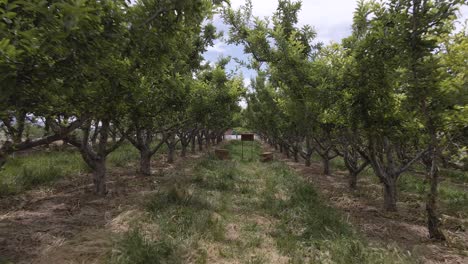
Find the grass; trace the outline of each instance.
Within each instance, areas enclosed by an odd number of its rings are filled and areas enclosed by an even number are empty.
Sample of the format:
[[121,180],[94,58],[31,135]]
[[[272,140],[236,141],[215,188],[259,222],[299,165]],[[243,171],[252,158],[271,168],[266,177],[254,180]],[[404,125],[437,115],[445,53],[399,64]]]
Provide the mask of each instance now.
[[[86,165],[78,151],[74,149],[54,150],[32,152],[27,154],[19,155],[11,157],[5,165],[0,171],[0,196],[13,195],[33,188],[37,186],[49,185],[58,180],[71,175],[89,172],[88,166]],[[108,166],[113,167],[125,167],[139,160],[139,152],[131,144],[125,144],[110,154],[108,158]]]
[[28,190],[38,185],[42,185],[49,184],[59,179],[71,174],[84,172],[88,170],[79,153],[75,151],[53,151],[49,152],[35,152],[25,156],[18,156],[11,158],[0,172],[0,196],[13,194]]
[[119,167],[125,167],[132,163],[136,162],[140,159],[139,152],[132,144],[126,143],[121,146],[113,152],[108,156],[107,161],[110,166]]
[[[462,217],[468,217],[468,192],[467,192],[461,188],[458,188],[449,181],[442,181],[439,186],[439,196],[440,202],[443,206],[441,208],[442,212],[445,213],[458,215]],[[398,184],[399,190],[405,192],[416,194],[420,196],[422,201],[427,193],[429,187],[422,175],[418,175],[407,173],[400,178]]]
[[[439,196],[441,205],[440,209],[442,213],[453,215],[464,218],[468,217],[468,194],[467,190],[468,178],[468,172],[451,169],[442,169],[439,170],[442,181],[439,186]],[[401,192],[411,194],[415,194],[419,196],[419,200],[424,201],[429,187],[423,178],[424,169],[422,166],[416,165],[415,170],[405,173],[399,178],[398,189]],[[347,171],[347,170],[342,157],[337,157],[331,161],[332,170],[336,170]],[[372,183],[380,184],[378,179],[373,172],[371,167],[367,167],[358,177],[364,177],[370,179]],[[317,162],[321,162],[321,157],[314,153],[312,160]]]
[[241,142],[231,142],[226,147],[231,152],[232,160],[220,161],[209,155],[168,176],[166,182],[162,183],[159,190],[144,203],[148,216],[140,221],[136,226],[117,241],[108,263],[209,263],[226,262],[249,263],[408,263],[412,261],[408,256],[395,249],[378,248],[371,246],[363,240],[338,212],[324,203],[313,187],[281,162],[261,163],[257,159],[261,146],[255,142],[253,160],[241,159]]
[[440,174],[445,177],[455,182],[459,183],[463,183],[468,184],[468,171],[464,171],[452,169],[448,169],[442,168],[440,170]]

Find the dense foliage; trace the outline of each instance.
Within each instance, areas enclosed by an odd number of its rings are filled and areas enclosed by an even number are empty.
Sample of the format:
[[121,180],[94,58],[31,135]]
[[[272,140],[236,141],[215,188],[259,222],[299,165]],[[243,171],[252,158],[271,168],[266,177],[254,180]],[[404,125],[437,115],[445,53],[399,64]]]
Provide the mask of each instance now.
[[467,93],[466,38],[466,28],[456,34],[454,27],[457,11],[464,1],[423,1],[419,0],[359,1],[354,16],[352,35],[338,43],[332,43],[326,46],[314,40],[316,35],[311,26],[298,26],[298,14],[302,3],[286,0],[280,0],[277,10],[272,17],[263,19],[253,16],[251,0],[239,10],[227,9],[224,13],[225,20],[230,26],[230,42],[243,45],[246,53],[251,55],[251,67],[260,73],[252,85],[253,92],[249,94],[247,114],[251,126],[268,142],[297,161],[301,155],[308,166],[313,152],[317,153],[323,160],[324,175],[330,173],[329,161],[341,155],[349,172],[350,188],[356,188],[358,174],[369,165],[384,187],[384,208],[390,212],[397,210],[397,181],[402,173],[419,163],[426,167],[428,189],[426,206],[430,236],[436,239],[445,239],[440,231],[437,210],[438,165],[463,167],[466,160],[466,97]]
[[[84,160],[93,172],[96,193],[106,194],[106,158],[127,139],[140,151],[142,174],[150,174],[150,159],[164,143],[169,148],[168,161],[173,162],[175,147],[180,141],[184,152],[191,141],[194,145],[196,136],[201,146],[204,142],[211,143],[220,137],[226,129],[232,126],[234,112],[238,112],[238,102],[244,89],[242,79],[225,71],[226,58],[213,67],[204,65],[202,55],[219,35],[210,21],[215,11],[221,7],[223,1],[199,0],[166,1],[156,0],[141,0],[132,2],[123,0],[84,1],[64,0],[39,1],[1,0],[0,5],[0,67],[1,71],[0,116],[1,139],[0,152],[0,166],[4,164],[10,154],[61,140],[78,148]],[[33,136],[28,132],[31,127],[43,128],[44,133]]]

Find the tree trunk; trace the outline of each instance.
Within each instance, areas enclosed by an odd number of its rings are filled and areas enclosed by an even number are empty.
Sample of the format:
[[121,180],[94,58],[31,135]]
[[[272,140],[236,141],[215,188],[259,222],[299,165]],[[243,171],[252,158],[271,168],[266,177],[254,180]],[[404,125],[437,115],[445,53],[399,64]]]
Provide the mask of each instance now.
[[205,147],[208,149],[210,146],[211,140],[209,136],[209,133],[206,133],[205,138]]
[[431,239],[442,241],[446,240],[445,236],[441,230],[439,218],[437,212],[437,202],[438,176],[438,172],[433,172],[430,181],[430,191],[428,194],[427,199],[426,206],[428,225],[429,235]]
[[283,153],[283,144],[279,144],[279,147],[280,153]]
[[106,161],[105,157],[100,159],[96,160],[92,163],[94,163],[93,180],[96,194],[103,196],[107,195],[106,180]]
[[299,157],[298,152],[295,148],[293,151],[293,153],[294,161],[297,162],[299,162]]
[[182,144],[181,149],[181,157],[186,157],[187,150],[188,144]]
[[1,152],[0,153],[0,169],[2,169],[2,168],[5,164],[7,161],[7,155]]
[[200,152],[203,151],[203,137],[201,136],[199,136],[197,137],[199,149]]
[[439,182],[439,170],[437,164],[437,138],[434,132],[431,136],[431,143],[430,164],[425,165],[430,168],[427,177],[430,183],[430,187],[429,192],[427,196],[426,206],[428,225],[428,229],[430,238],[441,241],[447,240],[440,227],[440,223],[437,211],[438,184]]
[[357,188],[357,179],[358,173],[353,171],[351,172],[350,170],[349,175],[349,188],[353,190],[356,190]]
[[388,177],[384,183],[384,208],[386,211],[393,212],[397,211],[397,192],[396,179],[394,179],[390,177]]
[[171,164],[174,163],[175,149],[175,148],[174,144],[168,144],[168,155],[167,162]]
[[196,151],[196,143],[195,136],[192,135],[191,138],[191,151],[194,155]]
[[330,175],[330,161],[328,157],[322,157],[323,169],[323,174],[326,175]]
[[147,151],[140,151],[140,173],[147,176],[151,175],[151,154]]
[[305,161],[305,165],[306,167],[310,167],[311,165],[311,157],[310,156],[306,156]]

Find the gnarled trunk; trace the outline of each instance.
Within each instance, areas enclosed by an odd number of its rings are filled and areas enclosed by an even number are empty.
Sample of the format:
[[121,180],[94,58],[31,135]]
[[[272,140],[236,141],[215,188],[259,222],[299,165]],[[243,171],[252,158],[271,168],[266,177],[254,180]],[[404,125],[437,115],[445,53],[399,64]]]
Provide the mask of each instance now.
[[293,154],[294,160],[295,162],[299,162],[299,153],[297,149],[298,148],[293,148]]
[[430,185],[429,192],[427,195],[426,207],[427,217],[427,222],[429,234],[430,238],[441,241],[447,240],[441,229],[439,217],[437,211],[438,183],[439,185],[439,170],[437,164],[437,139],[435,134],[436,133],[432,134],[431,151],[429,156],[430,158],[429,162],[425,163],[425,164],[428,169],[428,173],[427,177],[429,181]]
[[196,140],[195,135],[192,135],[191,138],[191,152],[194,154],[196,151]]
[[[346,167],[348,170],[348,178],[349,188],[353,190],[357,190],[357,178],[360,172],[361,173],[369,164],[369,162],[363,158],[359,158],[362,157],[359,153],[352,148],[345,147],[343,155],[343,159]],[[360,165],[359,166],[359,161],[360,159],[364,159]]]
[[356,190],[357,188],[357,179],[358,173],[357,173],[354,171],[350,171],[349,174],[349,179],[348,177],[349,184],[349,188],[353,190]]
[[180,156],[182,157],[186,157],[187,150],[187,146],[186,144],[182,144],[181,148],[181,152]]
[[172,135],[169,135],[167,140],[166,143],[168,150],[167,162],[171,164],[174,163],[175,157],[175,153],[177,142],[175,138],[175,134],[170,134]]
[[148,151],[142,150],[144,151],[140,151],[140,168],[139,172],[143,175],[149,176],[150,174],[151,176],[151,153]]
[[4,166],[7,160],[7,159],[6,155],[0,152],[0,169]]
[[203,151],[203,136],[199,135],[197,137],[199,149],[200,152]]
[[323,170],[323,174],[326,175],[330,175],[330,160],[327,155],[327,157],[322,157]]
[[172,164],[173,162],[174,164],[175,156],[175,147],[171,145],[169,145],[168,148],[168,153],[167,162]]
[[384,182],[384,208],[386,211],[393,212],[397,211],[397,192],[396,179],[393,179],[393,177],[388,177]]
[[106,181],[106,163],[105,165],[106,159],[104,158],[96,160],[95,159],[94,165],[93,178],[93,182],[95,187],[95,191],[98,195],[102,195],[103,196],[107,194]]

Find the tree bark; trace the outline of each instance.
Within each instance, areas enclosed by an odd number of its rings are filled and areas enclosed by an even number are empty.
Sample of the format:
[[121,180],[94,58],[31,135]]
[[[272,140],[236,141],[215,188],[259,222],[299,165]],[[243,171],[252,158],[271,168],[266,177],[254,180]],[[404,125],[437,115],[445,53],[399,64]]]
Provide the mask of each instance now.
[[356,190],[357,188],[357,179],[358,173],[354,172],[355,171],[351,172],[350,170],[349,175],[349,188],[353,190]]
[[5,156],[4,154],[0,152],[0,169],[3,167],[7,160],[6,158],[6,154]]
[[441,232],[439,217],[437,213],[437,202],[438,190],[437,192],[438,186],[438,171],[433,171],[430,180],[430,192],[428,193],[426,205],[427,216],[429,235],[431,239],[442,241],[446,240],[446,238],[442,231]]
[[168,153],[167,162],[171,164],[174,163],[175,155],[175,146],[172,144],[168,144]]
[[151,175],[151,153],[148,151],[140,151],[140,172],[142,175],[149,176]]
[[437,211],[438,183],[439,185],[439,170],[437,164],[437,137],[434,131],[431,131],[431,143],[430,160],[430,164],[425,165],[430,168],[428,171],[428,175],[427,177],[430,183],[430,187],[426,202],[427,220],[429,235],[431,239],[442,241],[447,240],[441,229],[440,224],[439,217]]
[[396,179],[390,178],[389,176],[384,183],[384,208],[386,211],[393,212],[397,211],[397,192]]
[[192,135],[191,138],[191,151],[194,155],[196,151],[196,140],[195,135]]
[[203,149],[203,145],[204,145],[203,143],[204,139],[203,134],[201,134],[197,136],[197,139],[199,147],[199,151],[202,151]]
[[106,159],[104,158],[95,161],[93,175],[93,180],[96,194],[103,196],[107,195],[106,180],[106,163],[105,165]]
[[323,174],[326,175],[330,175],[330,161],[328,157],[322,157],[323,170]]
[[187,150],[187,146],[186,144],[182,144],[181,148],[181,152],[180,156],[182,157],[186,157]]

